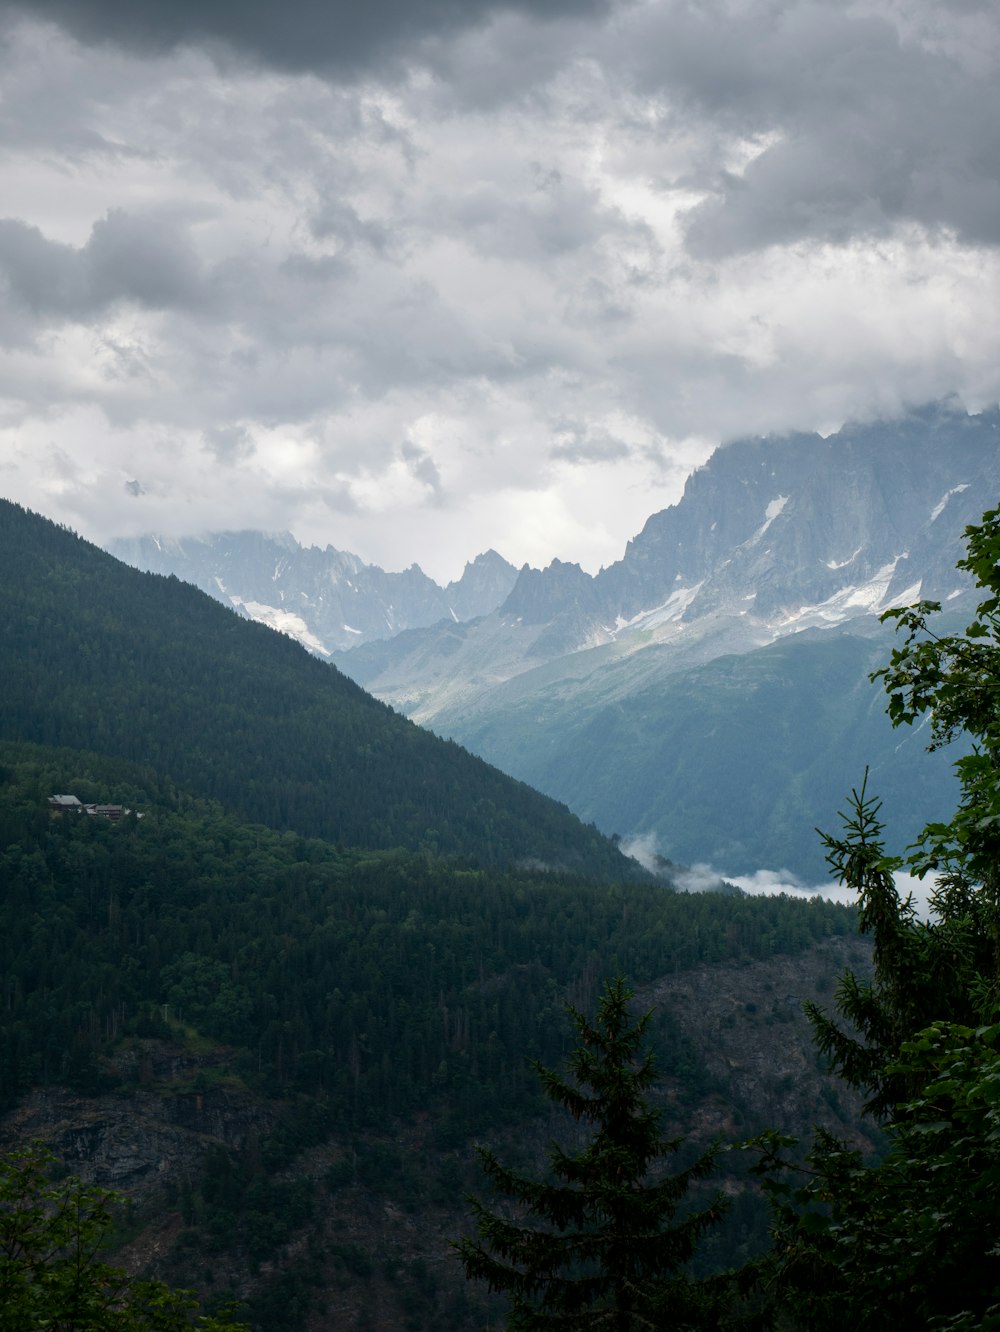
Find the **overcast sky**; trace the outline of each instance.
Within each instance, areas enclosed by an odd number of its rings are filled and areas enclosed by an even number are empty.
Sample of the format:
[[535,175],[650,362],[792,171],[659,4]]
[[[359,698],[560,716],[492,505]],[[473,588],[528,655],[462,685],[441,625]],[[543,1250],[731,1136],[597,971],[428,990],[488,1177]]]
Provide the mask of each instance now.
[[995,0],[636,0],[520,0],[281,0],[0,0],[0,492],[100,540],[152,531],[179,534],[239,527],[282,529],[395,569],[415,561],[442,580],[490,545],[516,563],[574,559],[592,571],[616,559],[648,515],[678,498],[686,475],[720,442],[746,433],[832,428],[950,393],[976,411],[1000,397],[1000,13]]

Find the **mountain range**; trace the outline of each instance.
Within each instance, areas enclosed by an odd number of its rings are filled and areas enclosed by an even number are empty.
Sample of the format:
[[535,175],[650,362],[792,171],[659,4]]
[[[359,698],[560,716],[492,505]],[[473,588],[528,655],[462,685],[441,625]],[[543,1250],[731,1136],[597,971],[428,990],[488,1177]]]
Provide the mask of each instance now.
[[517,570],[492,549],[468,563],[461,577],[442,588],[415,564],[403,572],[390,573],[334,548],[301,547],[291,534],[238,531],[180,540],[153,535],[109,542],[108,551],[129,565],[147,572],[176,575],[248,617],[287,634],[321,657],[374,640],[385,639],[407,629],[430,625],[444,619],[461,622],[487,614],[503,603],[517,579]]
[[[418,622],[436,604],[419,569],[395,576],[368,570],[372,586],[392,577],[395,634],[354,634],[350,650],[329,651],[335,639],[310,609],[322,601],[317,582],[292,572],[356,560],[333,551],[302,552],[258,535],[218,536],[184,544],[179,563],[161,541],[160,564],[255,614],[269,567],[282,605],[301,607],[300,640],[316,639],[329,659],[380,699],[562,801],[603,830],[680,861],[708,861],[733,876],[768,866],[815,878],[824,868],[813,826],[829,824],[846,792],[862,780],[867,763],[895,833],[905,842],[953,799],[947,754],[914,766],[920,735],[892,732],[868,675],[889,657],[892,634],[878,622],[880,611],[924,597],[960,617],[974,600],[970,581],[956,570],[964,529],[1000,496],[1000,412],[973,415],[939,402],[892,421],[850,425],[827,437],[804,434],[738,440],[717,450],[689,479],[679,503],[651,516],[619,561],[595,575],[557,559],[546,569],[513,569],[492,552],[469,565],[435,624]],[[360,568],[354,577],[352,627],[387,622],[383,592],[364,601]],[[456,592],[476,580],[490,594],[461,601]],[[323,587],[341,588],[342,576],[329,574]],[[252,561],[235,558],[244,548],[259,552]],[[421,595],[404,601],[409,585]]]

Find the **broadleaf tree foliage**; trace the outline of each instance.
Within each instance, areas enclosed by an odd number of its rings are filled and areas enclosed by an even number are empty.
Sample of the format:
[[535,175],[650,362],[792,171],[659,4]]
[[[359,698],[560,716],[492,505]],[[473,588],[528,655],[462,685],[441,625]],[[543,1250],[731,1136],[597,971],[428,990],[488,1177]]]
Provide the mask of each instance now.
[[694,1281],[684,1270],[705,1230],[719,1221],[725,1206],[718,1196],[699,1209],[683,1207],[692,1184],[712,1173],[717,1153],[713,1147],[685,1168],[668,1174],[662,1164],[678,1150],[681,1141],[661,1136],[658,1114],[646,1097],[657,1076],[652,1053],[640,1054],[651,1013],[633,1021],[627,1006],[632,993],[620,977],[606,984],[593,1021],[570,1008],[580,1039],[568,1060],[571,1081],[536,1063],[546,1096],[593,1130],[584,1148],[572,1153],[555,1144],[549,1151],[550,1179],[538,1180],[504,1167],[490,1150],[480,1149],[485,1175],[510,1204],[497,1212],[472,1199],[479,1239],[465,1238],[456,1244],[467,1274],[510,1298],[512,1331],[607,1328],[611,1332],[638,1332],[642,1329],[712,1327],[719,1298],[717,1284]]
[[85,1185],[75,1177],[51,1179],[55,1158],[41,1147],[29,1146],[0,1157],[0,1332],[26,1332],[35,1328],[55,1332],[212,1332],[247,1332],[246,1326],[227,1317],[202,1315],[190,1294],[157,1281],[130,1279],[123,1270],[106,1262],[103,1256],[113,1225],[113,1208],[125,1200],[111,1191]]
[[[837,994],[837,1018],[810,1007],[818,1044],[846,1080],[868,1094],[868,1110],[884,1124],[888,1150],[874,1166],[827,1134],[817,1137],[803,1171],[788,1161],[789,1140],[765,1135],[759,1168],[775,1209],[775,1244],[769,1267],[770,1288],[792,1326],[820,1331],[851,1325],[859,1332],[892,1326],[953,1332],[1000,1326],[1000,1010],[1000,508],[966,531],[968,555],[960,563],[987,593],[963,634],[935,633],[936,602],[887,612],[905,636],[885,669],[876,673],[888,693],[888,712],[897,726],[929,718],[932,749],[963,736],[972,748],[955,762],[962,788],[959,806],[952,819],[928,825],[906,858],[885,854],[877,803],[863,787],[852,795],[843,837],[825,837],[831,867],[858,896],[860,928],[874,937],[874,975],[869,983],[847,973]],[[931,919],[923,920],[896,889],[892,873],[905,865],[919,876],[935,874]]]

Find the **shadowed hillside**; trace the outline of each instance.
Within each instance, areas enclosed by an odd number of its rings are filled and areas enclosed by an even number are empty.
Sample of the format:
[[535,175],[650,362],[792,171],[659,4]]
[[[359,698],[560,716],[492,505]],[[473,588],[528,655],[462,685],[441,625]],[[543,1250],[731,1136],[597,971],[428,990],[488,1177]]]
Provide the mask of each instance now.
[[249,818],[279,828],[359,846],[422,848],[493,864],[530,862],[614,879],[639,871],[606,839],[574,818],[564,807],[405,720],[290,639],[243,619],[179,580],[135,572],[70,532],[7,502],[0,504],[0,554],[6,574],[0,593],[4,633],[0,646],[0,737],[91,750],[144,764]]

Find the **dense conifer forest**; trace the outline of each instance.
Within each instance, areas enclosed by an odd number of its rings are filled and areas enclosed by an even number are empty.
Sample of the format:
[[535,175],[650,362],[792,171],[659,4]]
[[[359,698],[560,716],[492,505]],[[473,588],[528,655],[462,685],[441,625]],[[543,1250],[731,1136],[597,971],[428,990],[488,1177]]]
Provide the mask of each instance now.
[[[792,952],[852,924],[848,911],[819,901],[809,909],[783,899],[677,894],[653,882],[611,887],[571,876],[532,871],[504,872],[403,850],[384,852],[349,849],[240,822],[204,800],[143,786],[144,775],[114,760],[7,743],[0,747],[0,870],[5,886],[0,946],[5,987],[0,1092],[7,1103],[36,1083],[65,1082],[84,1091],[101,1084],[99,1054],[123,1034],[155,1034],[169,1018],[234,1047],[234,1066],[248,1082],[271,1093],[303,1092],[323,1098],[324,1113],[348,1123],[386,1122],[436,1101],[440,1135],[465,1134],[537,1106],[537,1091],[524,1057],[559,1058],[565,995],[585,990],[610,970],[623,969],[639,983],[700,963]],[[48,810],[50,790],[69,786],[84,800],[110,795],[143,814],[119,821]]]
[[[0,1048],[0,1098],[10,1112],[34,1089],[66,1089],[91,1103],[157,1091],[190,1103],[214,1096],[261,1106],[266,1129],[250,1154],[216,1144],[178,1194],[175,1186],[157,1204],[187,1221],[170,1258],[155,1273],[197,1284],[196,1254],[203,1249],[253,1268],[282,1254],[291,1237],[314,1225],[314,1185],[296,1177],[297,1161],[329,1140],[352,1143],[348,1165],[331,1167],[331,1187],[346,1181],[421,1205],[455,1205],[473,1181],[471,1142],[517,1131],[544,1112],[544,1101],[529,1058],[559,1064],[569,1045],[566,1000],[589,1005],[607,974],[621,969],[642,983],[701,964],[768,958],[853,929],[852,913],[831,903],[677,893],[653,880],[616,885],[540,870],[507,871],[421,852],[348,848],[243,821],[144,768],[92,754],[5,741],[0,746],[0,970],[4,985]],[[267,1332],[306,1325],[310,1283],[299,1263],[291,1269],[302,1319],[287,1323],[287,1288],[266,1280],[249,1303],[252,1326]],[[698,1054],[662,1021],[655,1032],[663,1069],[681,1080],[692,1103],[713,1091]],[[119,821],[49,808],[52,792],[73,792],[84,802],[115,801],[133,810]],[[361,1279],[373,1260],[357,1248],[333,1245],[348,1282]],[[168,1049],[175,1064],[202,1060],[203,1070],[165,1083],[155,1069]],[[393,1143],[413,1123],[421,1123],[422,1161],[408,1160]],[[452,1314],[407,1326],[475,1327],[475,1301]]]
[[5,574],[0,590],[0,614],[6,629],[0,641],[0,737],[116,755],[214,800],[249,820],[344,844],[385,849],[399,846],[473,857],[481,864],[502,865],[531,862],[614,880],[643,873],[592,827],[585,827],[563,806],[405,720],[287,637],[242,618],[178,579],[138,573],[67,531],[6,501],[0,501],[0,548]]

